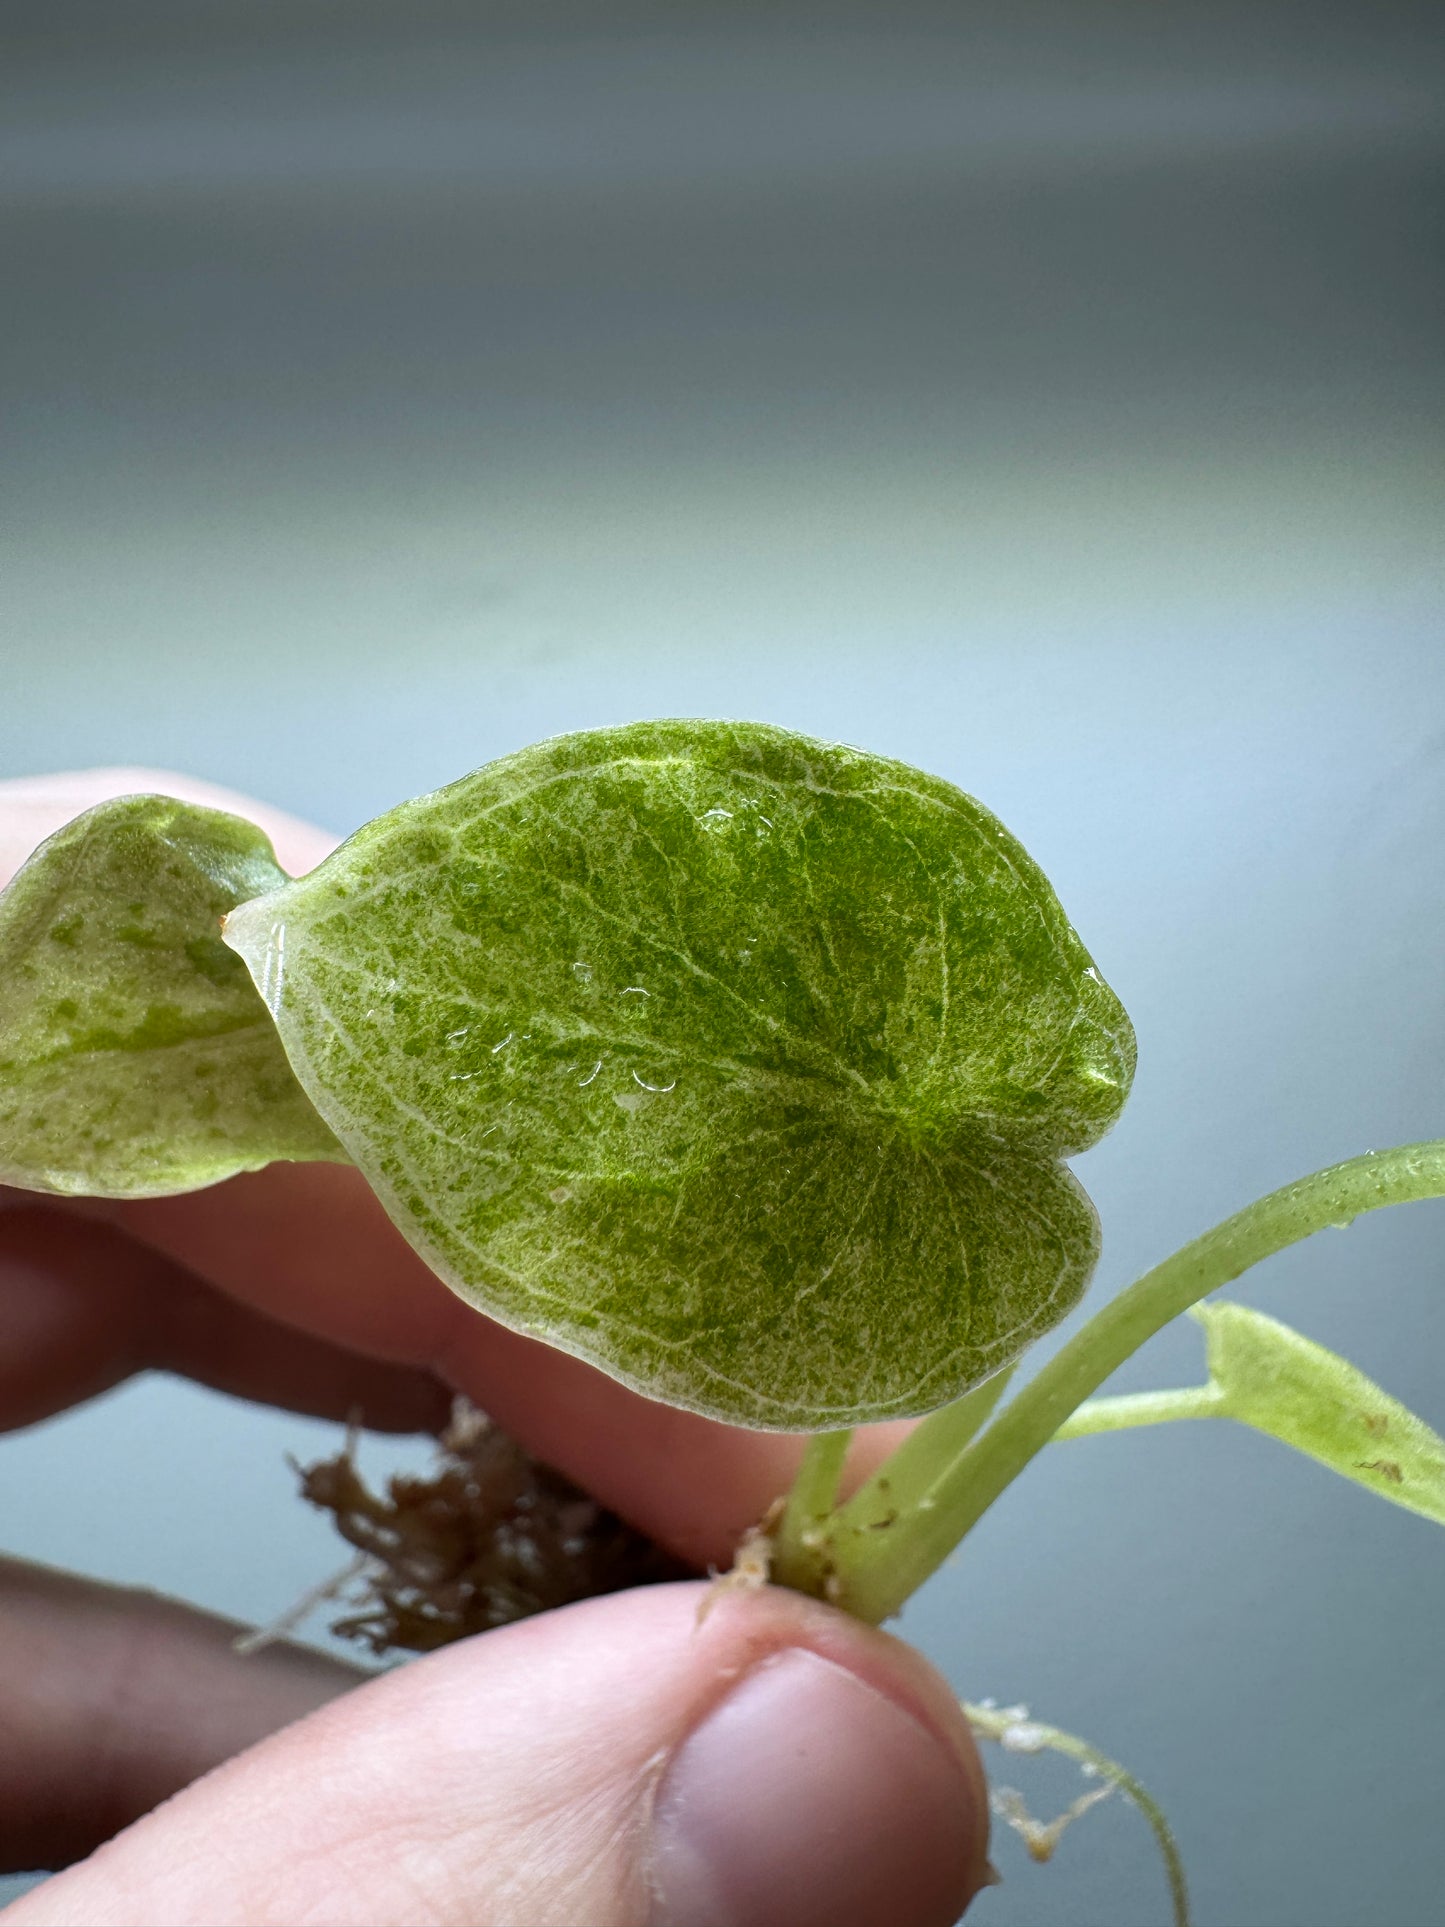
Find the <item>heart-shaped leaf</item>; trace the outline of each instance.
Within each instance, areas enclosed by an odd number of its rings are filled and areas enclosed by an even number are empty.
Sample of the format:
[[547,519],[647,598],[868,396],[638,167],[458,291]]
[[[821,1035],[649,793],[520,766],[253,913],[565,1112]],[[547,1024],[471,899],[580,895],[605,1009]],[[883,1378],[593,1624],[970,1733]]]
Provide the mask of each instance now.
[[194,1189],[277,1159],[345,1158],[294,1078],[269,1016],[241,961],[221,942],[221,917],[246,898],[287,882],[262,831],[240,818],[159,796],[131,796],[100,804],[43,843],[0,898],[0,1181],[41,1191],[123,1197],[164,1195]]
[[670,721],[556,738],[373,821],[308,877],[235,911],[225,929],[263,991],[302,1084],[406,1234],[443,1278],[493,1317],[583,1356],[651,1396],[755,1427],[820,1429],[925,1410],[951,1400],[1007,1363],[1077,1301],[1098,1255],[1093,1208],[1059,1159],[1092,1143],[1118,1115],[1133,1071],[1133,1033],[1034,863],[984,808],[948,784],[887,760],[762,726]]

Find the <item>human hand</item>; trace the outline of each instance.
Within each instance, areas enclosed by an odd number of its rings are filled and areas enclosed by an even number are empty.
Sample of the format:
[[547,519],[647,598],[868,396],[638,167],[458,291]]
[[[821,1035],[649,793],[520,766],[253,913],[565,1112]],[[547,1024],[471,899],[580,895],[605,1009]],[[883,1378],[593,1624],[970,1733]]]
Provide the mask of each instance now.
[[[986,1877],[983,1772],[948,1686],[908,1647],[815,1602],[777,1589],[726,1595],[699,1626],[700,1583],[656,1586],[593,1600],[474,1638],[373,1679],[318,1655],[279,1646],[239,1659],[223,1623],[172,1603],[0,1561],[0,1845],[7,1868],[67,1867],[3,1913],[11,1923],[404,1923],[659,1927],[946,1927]],[[189,1196],[144,1202],[66,1204],[12,1191],[0,1213],[0,1430],[33,1423],[148,1367],[174,1371],[235,1394],[339,1420],[356,1407],[380,1430],[438,1430],[460,1390],[533,1451],[692,1563],[725,1565],[740,1534],[790,1482],[800,1442],[736,1430],[642,1399],[589,1367],[491,1323],[445,1290],[393,1230],[358,1174],[337,1165],[277,1166]],[[106,796],[153,789],[250,815],[267,829],[287,870],[309,869],[330,847],[322,833],[211,787],[155,772],[107,771],[0,785],[0,882],[49,831]],[[857,1472],[882,1453],[894,1427],[863,1437]]]

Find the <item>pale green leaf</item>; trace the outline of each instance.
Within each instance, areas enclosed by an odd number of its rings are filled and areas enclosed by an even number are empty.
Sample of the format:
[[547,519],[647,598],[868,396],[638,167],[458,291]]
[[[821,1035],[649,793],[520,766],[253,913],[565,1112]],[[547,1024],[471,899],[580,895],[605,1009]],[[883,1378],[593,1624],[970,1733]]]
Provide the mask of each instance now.
[[1195,1306],[1190,1314],[1204,1326],[1211,1383],[1218,1395],[1217,1414],[1235,1418],[1291,1446],[1395,1503],[1445,1525],[1445,1440],[1343,1358],[1262,1313],[1231,1301],[1211,1301]]
[[247,897],[286,883],[262,831],[237,817],[158,796],[134,796],[103,803],[64,827],[39,849],[0,897],[0,1182],[48,1192],[130,1197],[184,1192],[278,1159],[341,1158],[344,1154],[297,1084],[264,1005],[240,961],[221,939],[221,918]]
[[266,997],[301,1082],[409,1238],[443,1278],[483,1309],[673,1403],[758,1427],[828,1429],[945,1404],[1002,1367],[1077,1301],[1098,1255],[1095,1213],[1059,1159],[1092,1143],[1118,1115],[1133,1071],[1133,1033],[1033,862],[985,809],[949,785],[893,762],[762,726],[670,721],[560,738],[507,758],[371,823],[311,875],[237,911],[226,927]]

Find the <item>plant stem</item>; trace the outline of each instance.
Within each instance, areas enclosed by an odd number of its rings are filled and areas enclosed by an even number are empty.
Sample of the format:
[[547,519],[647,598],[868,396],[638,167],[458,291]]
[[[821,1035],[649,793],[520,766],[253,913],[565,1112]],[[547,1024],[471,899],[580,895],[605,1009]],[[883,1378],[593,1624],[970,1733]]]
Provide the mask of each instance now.
[[774,1536],[772,1569],[779,1582],[822,1597],[828,1561],[816,1541],[834,1509],[843,1467],[852,1437],[851,1429],[811,1436]]
[[1222,1391],[1213,1384],[1125,1395],[1084,1401],[1053,1435],[1053,1443],[1111,1431],[1178,1420],[1228,1416],[1228,1403]]
[[[916,1509],[928,1510],[935,1502],[930,1492],[942,1464],[959,1454],[990,1418],[1013,1374],[1010,1366],[937,1413],[938,1429],[922,1450],[918,1449],[919,1427],[889,1457],[878,1475],[868,1480],[853,1499],[834,1512],[839,1473],[849,1434],[822,1434],[811,1440],[774,1541],[772,1577],[796,1590],[830,1596],[829,1576],[835,1572],[838,1541],[863,1533],[887,1533],[897,1518]],[[835,1468],[827,1450],[830,1440],[844,1440]]]
[[[1193,1304],[1268,1256],[1331,1225],[1343,1228],[1364,1211],[1445,1194],[1445,1139],[1363,1155],[1298,1180],[1253,1203],[1155,1267],[1109,1302],[1033,1378],[982,1435],[943,1465],[930,1491],[935,1503],[899,1519],[890,1533],[852,1536],[836,1548],[840,1600],[856,1616],[877,1624],[896,1613],[1080,1405],[1148,1338]],[[924,1420],[909,1442],[915,1453],[948,1436],[947,1409]]]
[[883,1522],[915,1508],[930,1509],[934,1501],[932,1493],[941,1465],[961,1453],[991,1418],[1014,1373],[1011,1365],[936,1413],[936,1428],[929,1439],[920,1440],[920,1425],[891,1454],[877,1477],[870,1479],[855,1497],[839,1510],[837,1523],[841,1529],[878,1530]]

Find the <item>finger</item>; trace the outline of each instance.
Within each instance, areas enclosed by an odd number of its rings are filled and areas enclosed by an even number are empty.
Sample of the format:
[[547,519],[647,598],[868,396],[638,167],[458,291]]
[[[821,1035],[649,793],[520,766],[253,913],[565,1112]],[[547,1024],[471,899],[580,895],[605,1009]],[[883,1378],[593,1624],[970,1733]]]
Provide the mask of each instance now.
[[98,1394],[143,1369],[169,1370],[229,1393],[340,1421],[357,1411],[374,1430],[411,1432],[437,1429],[445,1422],[451,1396],[438,1378],[423,1369],[362,1357],[321,1338],[297,1333],[205,1284],[173,1261],[107,1224],[42,1206],[0,1210],[0,1431],[31,1424]]
[[149,1594],[86,1582],[63,1574],[0,1558],[0,1734],[0,1872],[65,1867],[217,1764],[358,1683],[365,1675],[320,1654],[278,1643],[245,1660],[232,1650],[236,1626]]
[[770,1591],[725,1600],[697,1627],[698,1585],[617,1594],[466,1642],[374,1681],[234,1760],[11,1909],[6,1923],[252,1923],[435,1923],[435,1927],[587,1922],[593,1927],[878,1927],[948,1927],[984,1878],[987,1822],[982,1777],[966,1728],[943,1683],[921,1659],[884,1635],[791,1594]]
[[[739,1537],[791,1483],[803,1445],[795,1436],[743,1431],[642,1398],[583,1362],[487,1320],[446,1289],[396,1232],[359,1174],[342,1166],[276,1166],[188,1196],[107,1207],[115,1221],[220,1289],[300,1329],[370,1355],[431,1370],[478,1405],[543,1461],[556,1466],[617,1513],[695,1565],[726,1564]],[[896,1443],[905,1426],[867,1427],[849,1468],[855,1481]]]
[[335,846],[336,838],[299,819],[231,791],[175,772],[132,767],[118,767],[0,780],[0,885],[4,884],[43,840],[87,809],[121,795],[158,794],[241,815],[258,824],[270,836],[281,867],[296,876],[315,866]]

